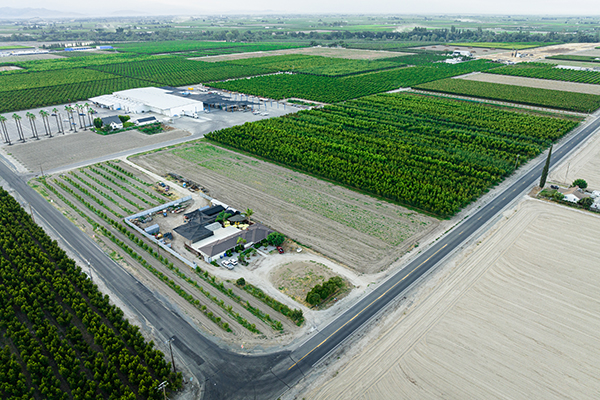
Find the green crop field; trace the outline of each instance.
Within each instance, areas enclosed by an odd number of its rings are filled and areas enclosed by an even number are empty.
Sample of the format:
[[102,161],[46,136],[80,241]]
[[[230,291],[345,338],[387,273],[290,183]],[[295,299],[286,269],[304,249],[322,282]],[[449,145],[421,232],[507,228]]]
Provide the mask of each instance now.
[[0,50],[12,50],[27,49],[32,47],[17,45],[11,45],[7,46],[0,46]]
[[411,52],[411,47],[428,46],[433,45],[438,43],[434,42],[424,42],[412,41],[408,42],[394,41],[386,42],[374,41],[372,42],[361,42],[347,43],[347,48],[370,50],[383,50],[388,51],[407,52]]
[[162,353],[154,348],[154,344],[146,342],[136,326],[131,325],[123,316],[122,310],[110,303],[108,296],[103,296],[96,286],[66,254],[25,212],[7,192],[0,188],[0,331],[0,399],[134,399],[138,398],[161,399],[164,395],[154,389],[161,381],[170,381],[169,389],[181,387],[181,375],[175,376]]
[[94,67],[94,69],[105,72],[130,78],[141,79],[161,85],[178,86],[246,76],[264,74],[270,72],[259,67],[248,67],[226,64],[228,63],[208,63],[200,61],[194,61],[181,58],[169,58],[157,60],[148,60],[135,63],[114,64]]
[[461,42],[456,43],[450,43],[451,46],[477,47],[484,48],[490,48],[512,50],[520,50],[538,47],[545,46],[555,45],[560,43],[552,42]]
[[143,61],[149,59],[156,60],[160,58],[156,56],[147,56],[143,55],[139,56],[134,54],[99,54],[97,55],[88,55],[76,57],[69,57],[50,59],[46,59],[31,61],[22,61],[0,64],[0,66],[5,65],[14,65],[23,68],[23,70],[5,71],[0,72],[0,76],[31,72],[79,68],[102,65],[108,64]]
[[422,83],[477,71],[482,71],[499,66],[485,61],[471,61],[458,64],[437,64],[427,67],[400,68],[389,70],[345,77],[341,78],[316,76],[300,74],[280,74],[211,84],[211,86],[233,91],[275,99],[281,99],[293,97],[329,103],[333,103],[400,88],[413,86]]
[[0,91],[0,113],[31,108],[63,104],[88,99],[95,96],[112,93],[116,91],[140,87],[150,86],[149,82],[126,78],[117,78],[60,85],[37,88],[33,88],[8,91]]
[[305,73],[314,75],[329,76],[344,76],[373,71],[396,68],[406,64],[399,58],[371,60],[354,60],[350,59],[303,55],[281,55],[279,56],[271,56],[228,61],[229,64],[257,67],[263,68],[272,72],[284,71]]
[[523,162],[537,155],[552,142],[576,126],[576,122],[498,110],[489,106],[409,94],[386,94],[367,97],[344,103],[226,129],[208,134],[210,140],[248,152],[261,157],[441,216],[451,216],[478,197],[486,190],[514,171],[516,160]]
[[544,79],[583,83],[594,84],[600,84],[600,71],[587,71],[558,68],[551,64],[533,63],[521,63],[516,65],[503,67],[488,71],[490,73],[505,75]]
[[384,59],[384,61],[392,61],[392,60],[404,63],[410,65],[423,66],[427,65],[448,59],[450,57],[435,53],[422,52],[416,54],[396,57],[391,59]]
[[509,85],[474,81],[459,79],[446,79],[438,81],[423,84],[416,87],[418,89],[491,99],[524,104],[538,106],[560,109],[579,112],[589,112],[600,108],[600,96],[587,94]]
[[38,88],[83,82],[104,80],[118,78],[114,75],[92,70],[79,68],[79,69],[60,70],[0,76],[0,92],[33,88]]
[[193,41],[177,40],[179,41],[146,42],[115,44],[113,46],[120,51],[144,54],[154,54],[184,52],[196,52],[198,56],[203,55],[210,55],[227,54],[231,52],[266,51],[302,47],[306,46],[301,43],[247,43],[225,42]]
[[596,56],[592,56],[572,55],[558,55],[554,56],[550,56],[545,58],[548,59],[555,60],[576,61],[587,62],[600,63],[600,57]]

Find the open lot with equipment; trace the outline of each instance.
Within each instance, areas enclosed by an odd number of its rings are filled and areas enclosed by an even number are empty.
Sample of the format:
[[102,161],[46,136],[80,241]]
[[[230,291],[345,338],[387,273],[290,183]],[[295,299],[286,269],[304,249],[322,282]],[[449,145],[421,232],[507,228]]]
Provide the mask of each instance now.
[[[163,193],[152,176],[141,172],[124,162],[116,160],[96,164],[83,168],[30,181],[30,185],[50,201],[86,233],[92,237],[103,250],[149,288],[164,297],[206,333],[227,344],[238,344],[243,341],[249,346],[271,346],[293,339],[303,321],[302,314],[294,320],[275,302],[267,304],[252,293],[227,280],[222,280],[214,276],[219,267],[206,264],[200,259],[189,257],[193,262],[186,262],[169,251],[173,233],[168,227],[181,224],[180,216],[169,203],[173,200],[182,197],[182,193]],[[166,218],[159,212],[153,217],[163,225],[163,230],[150,233],[165,241],[162,249],[156,242],[122,221],[123,218],[156,207],[168,210]],[[187,200],[185,204],[191,209],[207,205],[205,201],[196,202]],[[294,307],[293,301],[288,301],[290,312]]]
[[245,204],[254,211],[254,218],[274,229],[361,272],[372,273],[386,267],[437,225],[436,220],[405,208],[385,202],[297,172],[223,149],[204,142],[196,142],[179,147],[130,158],[133,162],[162,176],[169,172],[174,172],[187,177],[207,188],[212,196],[230,204]]
[[329,364],[327,382],[300,397],[315,399],[382,399],[405,398],[433,399],[502,398],[594,398],[600,390],[600,380],[595,372],[600,358],[600,318],[598,312],[600,277],[597,272],[597,233],[600,228],[600,218],[595,215],[533,200],[523,202],[516,211],[508,212],[489,237],[473,245],[459,261],[445,265],[417,294],[409,294],[409,305],[390,316],[388,328],[379,338],[368,337],[364,340],[365,348],[337,373]]

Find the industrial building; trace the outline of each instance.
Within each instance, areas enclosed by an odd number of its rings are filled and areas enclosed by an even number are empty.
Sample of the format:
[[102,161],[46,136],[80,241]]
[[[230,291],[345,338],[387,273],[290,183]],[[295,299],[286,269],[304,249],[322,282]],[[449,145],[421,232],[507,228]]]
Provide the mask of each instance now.
[[[188,222],[172,230],[190,242],[184,244],[187,250],[209,262],[225,256],[226,252],[239,244],[238,239],[243,238],[245,248],[264,239],[273,231],[258,222],[251,225],[243,224],[248,219],[233,209],[226,209],[220,205],[205,207],[183,215]],[[218,214],[224,211],[230,214],[223,226],[219,222],[215,222]]]
[[120,110],[130,113],[139,113],[152,112],[172,117],[184,115],[193,115],[201,112],[205,109],[203,102],[191,98],[174,95],[171,90],[152,87],[125,90],[116,92],[111,95],[106,95],[90,98],[89,100],[99,107]]

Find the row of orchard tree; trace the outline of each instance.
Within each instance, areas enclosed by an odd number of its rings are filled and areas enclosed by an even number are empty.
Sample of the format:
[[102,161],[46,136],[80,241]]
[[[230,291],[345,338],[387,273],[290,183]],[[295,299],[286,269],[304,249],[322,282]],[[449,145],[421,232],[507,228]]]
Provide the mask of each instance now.
[[506,111],[482,105],[408,94],[392,94],[367,97],[352,101],[216,131],[205,135],[210,139],[252,153],[261,157],[444,217],[451,216],[515,170],[522,163],[539,154],[554,141],[576,126],[575,122],[557,118],[543,117]]
[[32,220],[7,192],[0,188],[0,398],[39,399],[134,399],[161,398],[163,394],[154,389],[163,381],[169,381],[172,388],[181,386],[181,375],[172,373],[171,366],[160,351],[154,348],[154,343],[145,341],[138,328],[123,318],[123,312],[98,291],[97,287],[66,254]]
[[[72,106],[68,105],[64,108],[67,116],[68,126],[69,130],[77,132],[77,124],[75,121],[75,114],[78,120],[79,126],[86,130],[88,126],[92,126],[92,120],[91,115],[95,112],[88,103],[82,104],[76,104]],[[49,112],[43,109],[38,112],[43,123],[44,131],[46,136],[53,137],[51,122],[50,117],[55,117],[56,133],[65,133],[65,130],[59,109],[55,107]],[[26,117],[29,121],[31,132],[31,139],[39,139],[38,128],[36,122],[37,118],[35,114],[31,112],[27,112]],[[26,139],[22,124],[22,116],[16,113],[12,115],[18,136],[18,140],[25,142]],[[7,125],[8,118],[0,114],[0,128],[2,131],[2,138],[9,146],[12,142]],[[88,120],[86,122],[86,115]]]

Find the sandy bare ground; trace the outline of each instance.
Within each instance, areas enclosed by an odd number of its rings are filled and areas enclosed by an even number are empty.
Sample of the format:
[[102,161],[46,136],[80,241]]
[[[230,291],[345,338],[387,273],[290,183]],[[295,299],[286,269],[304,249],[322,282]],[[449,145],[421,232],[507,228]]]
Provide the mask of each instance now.
[[597,272],[599,255],[597,233],[600,229],[600,216],[534,200],[522,202],[516,212],[509,212],[486,239],[473,245],[461,261],[449,266],[438,287],[426,293],[385,332],[376,340],[371,340],[362,351],[337,373],[330,367],[327,371],[334,377],[321,386],[299,396],[312,399],[473,399],[507,398],[514,399],[593,399],[600,391],[600,378],[597,373],[600,362],[600,276]]
[[183,137],[191,135],[187,132],[182,130],[174,130],[152,135],[147,135],[134,130],[105,136],[88,131],[83,131],[76,134],[47,138],[41,135],[39,141],[30,140],[25,143],[15,143],[8,149],[4,149],[15,159],[31,171],[39,171],[40,167],[46,170],[103,156],[140,147]]
[[287,295],[293,298],[300,303],[304,303],[308,291],[318,284],[322,284],[330,278],[336,276],[333,271],[323,264],[312,261],[293,261],[282,265],[271,273],[271,279],[274,286]]
[[554,80],[550,80],[513,76],[479,73],[462,76],[456,79],[461,79],[475,81],[502,84],[521,86],[525,87],[538,88],[562,91],[582,93],[589,94],[600,95],[600,85],[571,82],[566,82]]
[[519,54],[528,55],[523,57],[515,57],[510,54],[514,53],[510,51],[503,51],[505,52],[486,55],[478,55],[479,58],[488,59],[498,59],[516,62],[532,61],[542,59],[548,56],[563,54],[575,54],[581,51],[595,49],[593,48],[600,46],[600,43],[570,43],[568,44],[554,45],[522,50],[518,51]]
[[219,148],[205,142],[197,142],[173,149],[131,158],[133,162],[159,175],[174,172],[187,177],[209,189],[211,196],[240,209],[252,208],[255,219],[281,232],[295,240],[362,273],[376,273],[386,268],[418,241],[438,225],[437,220],[406,209],[294,171]]
[[457,46],[449,45],[432,45],[430,46],[417,47],[422,50],[439,51],[451,52],[456,51],[470,51],[473,55],[478,56],[501,53],[506,50],[500,49],[487,48],[475,47]]
[[199,57],[193,59],[211,62],[224,61],[262,57],[268,56],[296,54],[321,56],[337,58],[369,60],[395,57],[412,54],[413,53],[406,53],[383,51],[353,49],[333,48],[310,47],[306,48],[289,49],[263,52],[242,53],[223,55]]
[[585,146],[581,146],[579,150],[563,161],[556,167],[551,170],[549,176],[549,180],[555,182],[569,185],[576,179],[580,178],[585,179],[588,184],[588,189],[595,190],[600,190],[600,135],[596,134],[589,139]]

